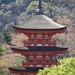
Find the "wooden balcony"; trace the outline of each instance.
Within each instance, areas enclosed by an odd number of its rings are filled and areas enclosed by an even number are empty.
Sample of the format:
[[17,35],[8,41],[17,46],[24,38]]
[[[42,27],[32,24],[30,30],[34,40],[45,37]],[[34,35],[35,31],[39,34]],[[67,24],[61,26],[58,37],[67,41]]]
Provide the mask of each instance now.
[[56,46],[56,42],[28,42],[24,44],[26,45],[24,46]]

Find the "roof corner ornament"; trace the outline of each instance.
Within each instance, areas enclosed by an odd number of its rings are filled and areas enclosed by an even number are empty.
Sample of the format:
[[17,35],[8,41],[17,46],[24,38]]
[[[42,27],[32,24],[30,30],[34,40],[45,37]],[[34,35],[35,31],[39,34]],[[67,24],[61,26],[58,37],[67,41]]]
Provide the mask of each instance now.
[[36,12],[36,14],[43,14],[42,3],[42,1],[40,0],[38,2],[38,8]]

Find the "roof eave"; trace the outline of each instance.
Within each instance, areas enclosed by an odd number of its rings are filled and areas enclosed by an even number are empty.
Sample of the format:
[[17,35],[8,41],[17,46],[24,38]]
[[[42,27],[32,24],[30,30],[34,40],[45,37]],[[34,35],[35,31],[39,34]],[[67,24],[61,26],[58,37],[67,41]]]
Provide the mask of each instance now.
[[[43,46],[43,47],[42,46],[37,46],[35,47],[35,46],[27,46],[26,50],[25,48],[22,49],[22,48],[11,47],[12,52],[13,50],[16,50],[16,51],[28,51],[31,52],[31,51],[56,51],[57,50],[57,51],[61,51],[62,50],[64,51],[66,50],[67,53],[68,48],[56,47],[56,46],[48,46],[48,47]],[[39,50],[40,47],[40,50]],[[37,47],[37,48],[36,48]],[[41,48],[42,47],[42,48]],[[54,48],[53,48],[54,47]],[[34,49],[33,48],[34,48]],[[45,50],[46,49],[46,50]]]
[[34,28],[36,29],[32,28],[31,29],[29,28],[22,28],[15,26],[11,26],[15,29],[26,30],[60,30],[65,29],[65,31],[67,27],[65,26],[61,28],[51,29],[46,29],[38,28],[40,29]]
[[31,67],[19,68],[13,68],[9,67],[10,72],[11,71],[18,72],[36,72],[40,69],[43,69],[43,67]]

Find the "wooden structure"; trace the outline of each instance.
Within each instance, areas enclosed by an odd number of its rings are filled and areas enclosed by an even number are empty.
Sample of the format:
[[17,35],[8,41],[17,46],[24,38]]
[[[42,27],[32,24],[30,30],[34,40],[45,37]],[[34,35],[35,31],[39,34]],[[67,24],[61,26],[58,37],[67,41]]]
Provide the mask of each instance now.
[[12,48],[11,48],[14,53],[21,53],[22,55],[26,56],[27,60],[27,63],[22,62],[24,63],[22,63],[22,67],[47,67],[45,66],[49,67],[53,64],[55,64],[57,63],[52,61],[53,57],[54,57],[58,54],[65,54],[67,50],[67,48],[64,48],[52,46],[53,47],[45,46],[47,47],[43,46],[28,46],[26,47]]
[[35,15],[34,15],[29,19],[22,25],[20,25],[12,26],[15,32],[19,33],[23,33],[27,35],[28,36],[28,40],[26,43],[24,40],[23,44],[24,42],[24,47],[15,48],[17,47],[11,48],[12,52],[16,53],[20,53],[25,56],[26,56],[27,60],[27,63],[23,62],[22,63],[22,68],[9,68],[10,71],[14,74],[26,75],[30,75],[32,74],[36,75],[36,74],[39,69],[43,69],[43,67],[49,67],[54,64],[58,65],[57,64],[57,62],[53,62],[53,57],[54,57],[58,54],[65,54],[68,48],[66,48],[56,47],[56,42],[52,40],[51,39],[52,36],[58,33],[64,33],[66,29],[66,26],[61,25],[51,20],[51,19],[44,15],[41,7],[41,0],[39,0],[39,6],[38,4],[39,9],[37,11]]
[[22,33],[26,34],[28,37],[28,39],[27,44],[25,41],[24,45],[27,46],[39,46],[37,45],[46,46],[55,46],[56,44],[56,42],[51,40],[51,37],[56,34],[58,33],[62,33],[65,32],[66,28],[66,27],[61,25],[57,23],[56,23],[46,16],[42,14],[41,15],[37,14],[39,15],[35,15],[29,19],[27,20],[29,21],[25,21],[27,22],[22,25],[18,26],[13,26],[15,32]]
[[22,68],[9,68],[10,72],[16,75],[16,74],[23,75],[32,75],[30,74],[36,75],[36,74],[39,69],[43,69],[43,67],[50,67],[52,65],[57,65],[57,59],[54,63],[53,58],[54,57],[58,54],[65,54],[67,52],[67,48],[64,48],[52,46],[28,46],[26,47],[12,48],[14,47],[11,48],[14,53],[20,53],[25,56],[26,56],[27,63],[23,61],[22,64]]

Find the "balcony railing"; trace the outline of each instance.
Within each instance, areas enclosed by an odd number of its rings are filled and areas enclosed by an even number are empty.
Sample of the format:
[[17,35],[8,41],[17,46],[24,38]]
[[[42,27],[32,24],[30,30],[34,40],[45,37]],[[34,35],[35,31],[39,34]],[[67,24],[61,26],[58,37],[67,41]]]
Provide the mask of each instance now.
[[52,63],[48,63],[40,64],[35,64],[33,63],[31,64],[26,63],[21,65],[24,67],[49,67],[53,64]]
[[37,45],[42,46],[55,46],[57,44],[54,42],[40,42],[42,43],[38,42],[27,42],[26,44],[25,42],[25,47],[26,45],[31,46],[39,46]]

